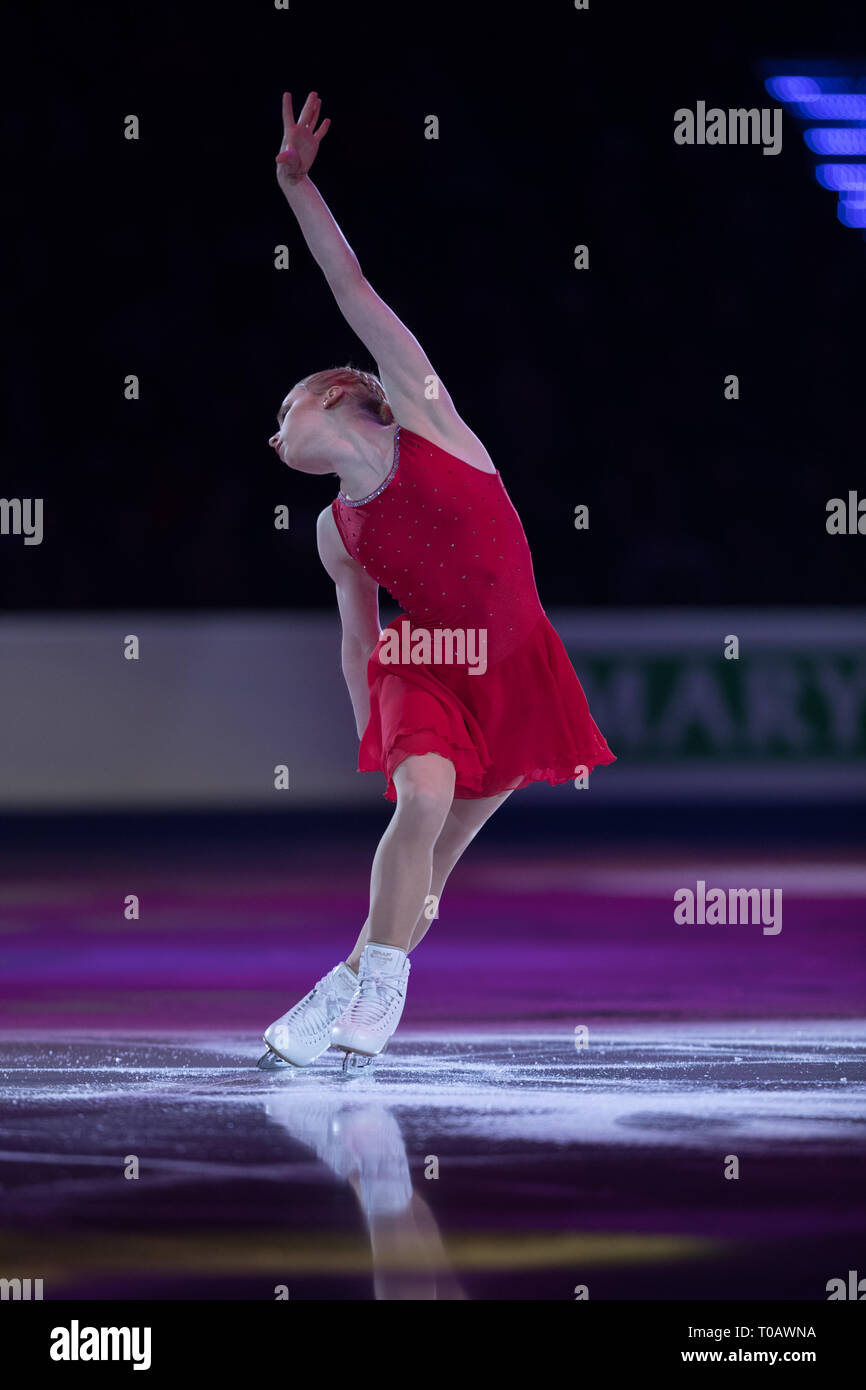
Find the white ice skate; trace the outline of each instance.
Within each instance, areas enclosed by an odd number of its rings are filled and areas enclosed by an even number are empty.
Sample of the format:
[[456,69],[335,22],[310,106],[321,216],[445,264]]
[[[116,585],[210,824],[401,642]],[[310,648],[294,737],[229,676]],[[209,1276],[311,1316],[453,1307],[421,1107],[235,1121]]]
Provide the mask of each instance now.
[[284,1015],[269,1026],[263,1036],[269,1050],[257,1063],[263,1069],[279,1068],[284,1062],[297,1067],[307,1066],[331,1046],[331,1027],[348,1006],[359,985],[359,978],[343,961],[321,979],[306,996]]
[[363,1066],[382,1052],[398,1025],[404,1008],[410,965],[408,954],[401,949],[368,942],[362,954],[356,993],[331,1029],[331,1044],[346,1053],[343,1066],[344,1072]]

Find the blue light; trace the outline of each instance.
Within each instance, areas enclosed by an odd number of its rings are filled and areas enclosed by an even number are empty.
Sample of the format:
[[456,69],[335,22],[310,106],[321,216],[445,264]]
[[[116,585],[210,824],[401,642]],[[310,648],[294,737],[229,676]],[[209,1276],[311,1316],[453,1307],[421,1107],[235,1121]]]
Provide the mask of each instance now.
[[803,137],[806,147],[820,158],[828,158],[828,162],[816,162],[814,171],[817,184],[837,194],[837,219],[846,227],[859,229],[866,242],[866,72],[862,66],[828,60],[819,62],[805,61],[799,75],[772,74],[776,63],[763,62],[759,68],[767,93],[784,104],[786,112],[804,122]]
[[866,203],[854,204],[840,198],[837,209],[837,217],[844,225],[850,228],[866,228]]
[[813,96],[818,97],[822,91],[816,79],[803,76],[781,76],[766,80],[765,86],[770,95],[783,102],[804,101]]
[[834,191],[849,190],[857,191],[866,190],[866,164],[819,164],[816,168],[816,177],[823,187]]
[[804,139],[809,149],[817,153],[827,155],[851,155],[866,154],[866,128],[852,127],[815,127],[804,131]]
[[866,94],[850,93],[832,93],[804,99],[791,103],[795,114],[805,119],[866,120]]

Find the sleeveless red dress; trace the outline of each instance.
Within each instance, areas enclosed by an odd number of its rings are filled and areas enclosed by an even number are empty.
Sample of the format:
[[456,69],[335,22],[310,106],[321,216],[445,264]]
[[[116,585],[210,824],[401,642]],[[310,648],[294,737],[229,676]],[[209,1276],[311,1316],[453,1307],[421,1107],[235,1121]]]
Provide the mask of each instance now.
[[331,508],[346,550],[392,596],[404,613],[387,626],[367,665],[371,714],[359,747],[359,771],[382,770],[387,780],[386,799],[396,801],[393,771],[408,755],[435,752],[453,761],[456,769],[455,799],[481,799],[542,780],[558,785],[574,778],[578,768],[612,763],[615,759],[590,714],[587,700],[562,643],[545,614],[536,591],[530,552],[523,528],[498,472],[486,474],[400,425],[395,431],[394,464],[384,483],[365,499],[349,500],[340,493]]

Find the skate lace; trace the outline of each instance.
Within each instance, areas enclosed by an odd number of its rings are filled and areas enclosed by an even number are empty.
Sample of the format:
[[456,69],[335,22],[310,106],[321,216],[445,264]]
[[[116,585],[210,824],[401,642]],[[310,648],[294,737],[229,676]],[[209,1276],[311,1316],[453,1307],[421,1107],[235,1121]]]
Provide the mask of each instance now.
[[303,1034],[314,1034],[324,1026],[329,1026],[335,1016],[340,1013],[344,1005],[339,991],[329,978],[328,980],[317,983],[314,987],[311,997],[299,1020]]
[[352,1004],[350,1009],[352,1023],[365,1027],[375,1026],[382,1022],[393,1005],[400,997],[400,988],[393,983],[380,977],[368,976],[361,982],[359,992]]

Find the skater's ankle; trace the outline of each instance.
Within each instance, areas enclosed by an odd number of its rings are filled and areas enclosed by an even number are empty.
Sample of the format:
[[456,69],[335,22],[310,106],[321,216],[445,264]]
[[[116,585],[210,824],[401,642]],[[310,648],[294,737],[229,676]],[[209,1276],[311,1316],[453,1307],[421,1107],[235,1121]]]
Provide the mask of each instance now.
[[359,957],[356,962],[354,958],[345,961],[344,963],[356,976],[359,973],[360,959]]

